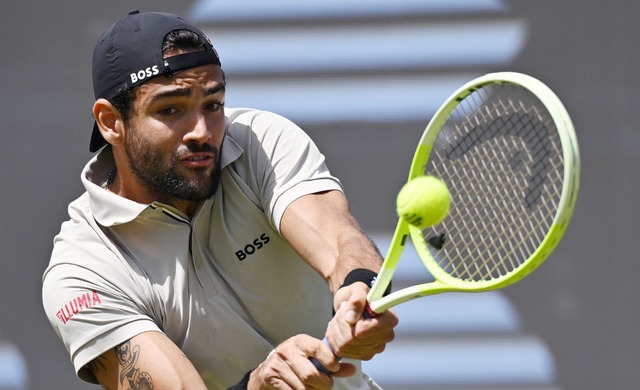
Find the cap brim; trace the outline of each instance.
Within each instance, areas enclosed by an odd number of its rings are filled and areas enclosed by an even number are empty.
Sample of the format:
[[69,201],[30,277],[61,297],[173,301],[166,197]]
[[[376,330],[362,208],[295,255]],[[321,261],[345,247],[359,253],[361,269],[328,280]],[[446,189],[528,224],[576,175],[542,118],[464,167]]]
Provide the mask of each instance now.
[[103,138],[98,127],[97,123],[94,122],[93,130],[91,135],[90,144],[89,148],[90,152],[95,152],[102,148],[103,146],[107,144],[106,140]]

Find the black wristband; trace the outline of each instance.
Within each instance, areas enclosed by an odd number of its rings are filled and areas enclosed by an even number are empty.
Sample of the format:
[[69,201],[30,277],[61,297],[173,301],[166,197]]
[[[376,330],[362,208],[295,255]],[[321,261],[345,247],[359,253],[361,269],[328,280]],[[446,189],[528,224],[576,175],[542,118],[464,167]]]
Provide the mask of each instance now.
[[[345,287],[357,282],[362,282],[371,288],[375,282],[378,274],[368,269],[359,268],[353,270],[349,272],[340,288]],[[383,294],[385,296],[391,292],[391,282]],[[335,315],[335,308],[332,308],[332,315]]]
[[228,390],[247,390],[249,381],[250,380],[250,376],[253,370],[249,370],[243,377],[239,382],[232,386],[227,389]]
[[[351,271],[347,276],[341,286],[341,288],[352,284],[356,282],[363,282],[371,288],[375,282],[378,274],[368,269],[359,268]],[[390,294],[392,286],[391,281],[388,286],[383,295],[384,296]]]
[[370,289],[374,283],[378,274],[368,269],[358,268],[349,272],[340,288],[345,287],[357,282],[364,282]]

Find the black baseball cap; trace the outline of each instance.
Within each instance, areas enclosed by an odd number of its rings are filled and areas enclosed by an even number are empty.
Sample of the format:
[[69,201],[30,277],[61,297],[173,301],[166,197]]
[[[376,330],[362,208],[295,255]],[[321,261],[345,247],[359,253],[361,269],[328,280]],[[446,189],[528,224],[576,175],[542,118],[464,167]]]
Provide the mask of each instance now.
[[[94,94],[96,99],[103,98],[110,100],[123,90],[131,89],[155,77],[164,75],[169,77],[183,70],[208,64],[221,65],[219,57],[207,36],[199,29],[189,22],[179,16],[167,13],[149,12],[140,12],[135,10],[109,27],[96,44],[93,55],[92,69]],[[167,34],[176,30],[188,30],[198,35],[206,45],[204,50],[163,58],[162,45]],[[89,149],[93,153],[106,144],[96,124],[94,123]]]

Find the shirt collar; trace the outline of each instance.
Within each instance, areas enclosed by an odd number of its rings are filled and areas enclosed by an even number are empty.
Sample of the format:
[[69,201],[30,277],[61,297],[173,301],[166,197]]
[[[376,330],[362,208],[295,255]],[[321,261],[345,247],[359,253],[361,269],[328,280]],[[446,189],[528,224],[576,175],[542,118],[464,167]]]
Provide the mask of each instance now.
[[82,182],[89,196],[89,205],[92,213],[97,222],[104,226],[109,226],[121,224],[129,222],[136,218],[139,214],[147,208],[149,204],[142,204],[120,196],[109,191],[102,187],[107,181],[109,174],[115,165],[111,147],[108,146],[104,148],[88,162],[83,170],[81,177]]
[[227,133],[225,136],[224,141],[222,146],[221,159],[221,169],[223,169],[227,166],[232,163],[236,160],[242,155],[243,151],[242,147]]
[[[111,171],[115,165],[111,147],[106,146],[86,164],[82,172],[81,180],[89,196],[89,205],[92,213],[97,222],[104,226],[109,226],[127,223],[133,220],[149,206],[149,204],[142,204],[120,196],[109,191],[102,187],[106,182]],[[223,169],[239,158],[244,150],[229,136],[225,134],[221,158],[221,168]]]

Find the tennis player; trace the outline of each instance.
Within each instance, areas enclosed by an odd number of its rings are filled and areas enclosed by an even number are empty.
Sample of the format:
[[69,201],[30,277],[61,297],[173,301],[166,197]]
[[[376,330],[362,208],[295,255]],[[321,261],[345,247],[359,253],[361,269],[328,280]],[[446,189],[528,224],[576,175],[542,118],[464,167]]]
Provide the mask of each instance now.
[[[208,38],[192,24],[172,14],[132,12],[112,25],[98,41],[93,56],[94,126],[89,149],[97,153],[86,165],[80,178],[87,191],[69,205],[69,217],[55,238],[51,259],[43,279],[43,306],[53,328],[66,347],[79,378],[112,389],[374,389],[379,387],[361,369],[360,360],[370,359],[392,340],[397,319],[391,311],[375,319],[362,319],[366,293],[383,259],[353,219],[339,181],[328,172],[323,156],[302,129],[276,114],[250,109],[224,108],[226,80],[218,56]],[[314,357],[332,372],[323,375],[308,359]],[[320,340],[326,335],[330,347]]]

